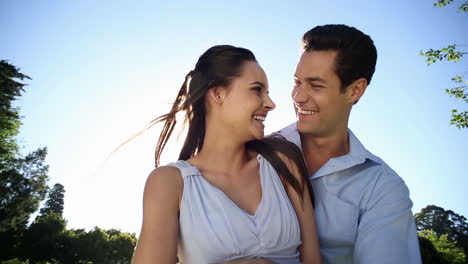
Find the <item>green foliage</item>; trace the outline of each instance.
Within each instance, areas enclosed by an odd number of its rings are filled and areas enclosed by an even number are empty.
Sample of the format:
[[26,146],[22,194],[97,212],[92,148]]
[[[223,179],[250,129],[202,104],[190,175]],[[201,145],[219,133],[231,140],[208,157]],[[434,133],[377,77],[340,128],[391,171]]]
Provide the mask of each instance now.
[[460,60],[463,56],[466,53],[459,51],[456,50],[456,44],[452,44],[454,45],[449,45],[448,47],[436,50],[432,49],[426,52],[420,51],[420,55],[426,57],[426,62],[430,65],[438,61],[446,60],[449,61],[456,62]]
[[45,216],[51,213],[55,213],[61,216],[62,216],[64,207],[64,197],[65,189],[63,185],[57,182],[49,192],[48,197],[46,201],[45,205],[40,211],[41,216]]
[[466,218],[462,215],[457,214],[451,210],[446,210],[440,207],[433,205],[428,205],[415,215],[416,224],[418,231],[428,230],[432,230],[437,236],[441,236],[446,234],[449,240],[455,242],[457,246],[461,247],[468,252],[468,223]]
[[27,224],[31,214],[38,210],[39,204],[44,198],[47,192],[47,187],[46,183],[48,178],[47,174],[48,166],[44,165],[47,152],[45,148],[35,151],[23,158],[17,158],[12,162],[13,166],[9,169],[0,171],[0,206],[0,260],[10,259],[15,256],[19,243],[20,238],[27,227]]
[[43,148],[35,151],[23,158],[16,158],[14,161],[14,167],[0,171],[0,192],[2,195],[0,198],[0,232],[4,232],[8,230],[24,230],[31,214],[38,210],[39,204],[45,197],[47,193],[47,187],[46,183],[48,179],[48,166],[44,164],[47,153],[47,149]]
[[79,255],[83,258],[80,260],[90,261],[94,263],[109,263],[108,260],[109,245],[108,243],[109,237],[105,231],[97,227],[94,228],[94,229],[86,233],[81,234],[79,237],[80,244],[80,248]]
[[77,230],[67,230],[59,236],[57,242],[59,249],[58,255],[53,256],[62,263],[89,263],[83,260],[83,253],[82,255],[80,236],[86,232],[82,228]]
[[[453,88],[445,89],[446,93],[453,97],[457,100],[460,100],[466,103],[468,103],[468,94],[466,93],[467,87],[467,85],[465,85],[468,81],[464,81],[462,76],[458,75],[457,75],[451,79],[456,85],[457,86]],[[457,109],[452,109],[452,115],[451,124],[456,125],[459,129],[464,128],[468,128],[468,111],[463,111],[459,113]]]
[[435,7],[439,7],[440,8],[446,6],[448,4],[449,4],[455,0],[438,0],[437,2],[433,4]]
[[21,122],[18,108],[13,107],[13,101],[17,100],[22,94],[25,84],[18,81],[31,78],[19,72],[19,69],[4,60],[0,60],[0,194],[0,260],[14,259],[18,251],[20,244],[20,239],[27,228],[27,224],[31,214],[37,211],[40,203],[45,197],[47,193],[48,166],[44,164],[47,153],[47,148],[42,148],[32,152],[23,158],[19,152],[19,147],[15,137],[17,136]]
[[[440,7],[438,8],[444,7],[448,4],[452,3],[455,0],[438,0],[437,2],[433,4],[436,7]],[[468,12],[468,1],[466,1],[458,7],[458,12]]]
[[436,262],[443,264],[445,263],[450,264],[461,264],[466,263],[467,257],[463,249],[459,247],[457,247],[456,243],[448,239],[448,235],[446,234],[438,236],[435,231],[429,230],[424,230],[419,233],[419,236],[431,242],[433,246],[437,251],[440,255],[442,261]]
[[106,231],[109,235],[109,245],[110,243],[109,259],[111,263],[117,263],[121,262],[128,263],[131,261],[136,244],[137,240],[135,234],[125,233],[120,232],[119,230],[113,229]]
[[[430,49],[427,51],[420,51],[420,55],[426,57],[426,62],[430,65],[438,61],[448,61],[455,62],[460,61],[467,52],[457,50],[457,46],[455,43],[444,48],[438,49]],[[456,83],[455,87],[445,89],[446,93],[453,97],[457,100],[461,100],[468,104],[467,93],[466,95],[465,91],[467,87],[466,84],[468,82],[463,82],[463,76],[457,75],[451,79]],[[450,124],[455,126],[459,129],[468,128],[468,111],[462,111],[460,112],[456,109],[451,109],[451,117]],[[443,7],[453,2],[455,0],[439,0],[433,5],[436,7]],[[458,12],[468,12],[468,1],[465,0],[463,4],[458,8]]]
[[124,233],[114,229],[108,230],[104,230],[97,227],[86,233],[83,229],[73,230],[68,230],[61,235],[58,243],[61,247],[59,254],[55,257],[62,263],[100,263],[104,264],[119,263],[129,263],[131,259],[136,242],[135,234]]
[[66,221],[58,214],[52,212],[45,216],[39,216],[30,226],[23,236],[21,252],[19,254],[22,259],[28,259],[34,263],[43,262],[48,261],[52,263],[68,263],[72,264],[85,263],[99,263],[103,264],[130,263],[137,240],[135,234],[125,233],[115,229],[105,230],[97,227],[87,232],[84,229],[70,230],[65,229]]
[[29,260],[23,261],[20,260],[16,258],[8,260],[4,261],[1,261],[0,264],[29,264]]
[[452,125],[456,125],[459,129],[464,128],[468,128],[468,111],[464,111],[459,113],[458,110],[454,109],[452,109],[451,112],[452,112],[451,116],[452,118],[450,124]]
[[451,210],[446,210],[440,207],[433,205],[428,205],[415,215],[416,225],[419,232],[419,238],[422,258],[424,263],[468,263],[466,252],[468,252],[468,223],[466,218],[462,215],[457,214]]
[[65,232],[66,222],[58,213],[51,213],[47,215],[37,217],[35,221],[31,224],[24,234],[22,241],[22,246],[21,250],[23,258],[33,261],[33,263],[49,261],[54,257],[59,254],[60,246],[57,242],[60,235]]
[[459,5],[458,12],[468,12],[468,1],[467,1],[464,3],[460,6]]
[[19,72],[19,69],[4,60],[0,60],[0,171],[4,170],[8,164],[11,164],[12,160],[18,152],[18,146],[15,137],[19,132],[20,123],[19,109],[12,107],[12,102],[19,98],[24,90],[23,87],[26,85],[17,81],[31,78]]
[[39,203],[44,197],[46,193],[47,168],[44,164],[44,160],[47,152],[46,149],[40,149],[23,158],[18,157],[18,151],[19,147],[15,139],[20,125],[21,124],[18,109],[12,107],[12,103],[22,95],[24,84],[17,81],[31,78],[19,72],[18,68],[1,59],[0,64],[0,180],[0,193],[2,194],[0,198],[0,232],[5,232],[21,230],[25,228],[30,214],[37,210]]
[[427,264],[438,264],[443,263],[443,259],[441,255],[434,246],[432,242],[432,241],[425,237],[424,236],[418,235],[420,250],[422,259],[422,263]]

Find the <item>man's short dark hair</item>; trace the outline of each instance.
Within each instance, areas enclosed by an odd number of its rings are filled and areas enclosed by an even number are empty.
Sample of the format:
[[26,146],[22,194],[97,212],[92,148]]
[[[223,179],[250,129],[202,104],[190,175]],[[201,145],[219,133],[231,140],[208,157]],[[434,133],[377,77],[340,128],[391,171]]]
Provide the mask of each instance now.
[[325,25],[315,27],[304,34],[302,41],[303,52],[328,50],[337,51],[335,63],[335,72],[338,76],[341,82],[341,91],[345,92],[347,86],[359,78],[365,78],[369,84],[375,69],[377,54],[376,48],[371,38],[356,28],[344,25]]

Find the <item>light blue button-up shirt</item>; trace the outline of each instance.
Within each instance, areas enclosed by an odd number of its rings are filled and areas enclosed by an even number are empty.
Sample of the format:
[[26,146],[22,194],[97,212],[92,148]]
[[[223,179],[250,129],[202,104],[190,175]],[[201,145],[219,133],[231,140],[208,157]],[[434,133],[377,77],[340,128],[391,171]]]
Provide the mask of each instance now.
[[[412,202],[409,197],[409,191],[403,180],[382,160],[368,151],[364,147],[352,132],[348,129],[349,135],[350,152],[345,155],[331,159],[309,178],[312,184],[315,198],[315,214],[319,236],[321,253],[324,263],[400,264],[405,263],[421,263],[421,259],[415,223],[411,210]],[[294,123],[278,132],[302,149],[300,136],[296,128],[296,123]]]

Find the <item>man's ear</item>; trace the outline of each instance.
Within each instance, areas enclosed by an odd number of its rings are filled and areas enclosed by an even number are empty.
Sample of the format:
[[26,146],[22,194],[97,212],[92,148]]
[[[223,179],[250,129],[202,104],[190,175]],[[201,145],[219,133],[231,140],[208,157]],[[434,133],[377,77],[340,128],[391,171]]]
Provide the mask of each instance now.
[[223,103],[227,93],[225,87],[217,86],[214,87],[209,89],[208,94],[210,98],[214,103],[222,105]]
[[350,103],[354,104],[361,98],[364,93],[366,89],[368,84],[366,79],[365,78],[361,78],[356,80],[348,87],[348,94],[349,94],[348,98]]

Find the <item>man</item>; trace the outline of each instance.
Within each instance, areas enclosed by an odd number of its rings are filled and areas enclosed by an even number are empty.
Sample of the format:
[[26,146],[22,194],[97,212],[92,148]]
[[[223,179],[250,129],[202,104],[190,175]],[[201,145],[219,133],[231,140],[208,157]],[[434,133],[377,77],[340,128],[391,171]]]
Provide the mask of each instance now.
[[303,35],[303,52],[294,75],[295,85],[292,91],[292,97],[298,121],[278,132],[302,149],[315,195],[315,214],[319,236],[323,263],[421,263],[417,234],[413,216],[411,211],[412,203],[409,197],[409,192],[403,180],[382,160],[365,149],[358,139],[348,128],[348,121],[352,107],[363,95],[374,73],[377,55],[376,49],[371,38],[355,28],[343,25],[326,25],[315,27]]

